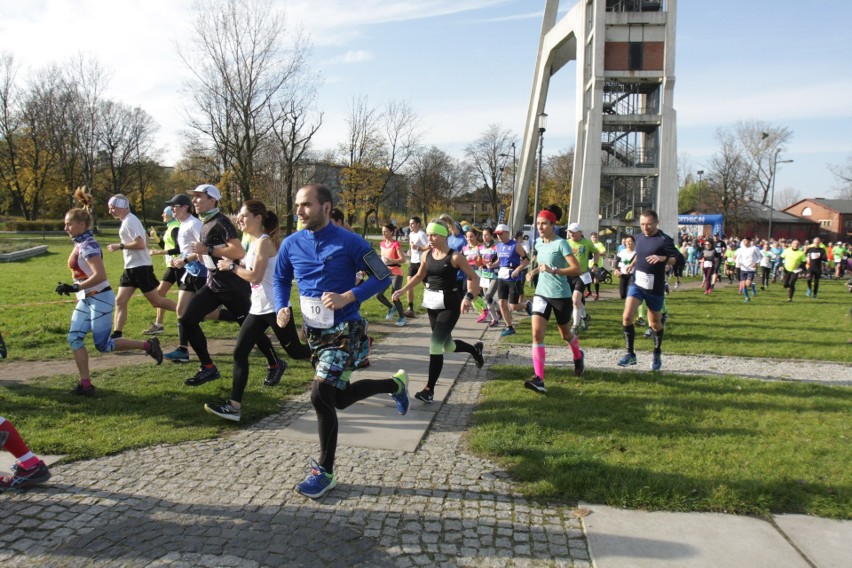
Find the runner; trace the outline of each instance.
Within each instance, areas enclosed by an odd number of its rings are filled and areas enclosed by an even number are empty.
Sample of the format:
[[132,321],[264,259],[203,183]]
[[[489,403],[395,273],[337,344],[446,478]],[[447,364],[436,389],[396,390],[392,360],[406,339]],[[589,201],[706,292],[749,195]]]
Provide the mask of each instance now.
[[704,249],[701,255],[701,262],[704,274],[703,280],[704,294],[710,296],[719,277],[718,268],[721,258],[718,252],[718,247],[715,246],[713,241],[708,239],[704,244]]
[[[162,297],[165,297],[173,284],[180,281],[184,273],[183,269],[175,269],[171,264],[174,257],[180,252],[177,242],[177,235],[179,231],[180,221],[176,219],[172,207],[167,205],[164,209],[162,215],[163,220],[166,224],[163,235],[159,242],[160,249],[151,248],[148,253],[152,256],[164,255],[166,270],[156,292]],[[157,308],[155,321],[142,335],[158,335],[164,332],[164,324],[165,310]],[[158,238],[156,229],[152,228],[151,233],[154,239]]]
[[593,278],[594,290],[593,301],[597,301],[599,298],[600,276],[600,268],[603,268],[606,255],[606,245],[599,240],[597,231],[590,234],[590,239],[597,254],[597,260],[595,264],[595,269],[592,273]]
[[16,459],[11,476],[0,476],[0,492],[21,491],[46,482],[51,478],[51,473],[45,463],[28,448],[17,430],[11,422],[0,415],[0,448],[12,454]]
[[[571,223],[567,228],[569,236],[568,242],[580,267],[580,275],[573,277],[571,281],[572,288],[573,312],[572,317],[573,321],[572,332],[577,335],[579,327],[584,331],[588,328],[590,317],[587,313],[585,307],[584,293],[586,289],[592,282],[593,278],[590,269],[595,270],[599,259],[599,254],[591,241],[583,236],[583,232],[578,223]],[[593,261],[590,265],[590,256]]]
[[572,292],[568,277],[580,275],[580,266],[567,241],[556,234],[554,229],[558,218],[554,212],[546,209],[538,213],[536,220],[537,231],[540,236],[535,244],[537,267],[529,273],[528,279],[532,280],[533,272],[539,276],[532,302],[531,326],[532,330],[532,344],[531,349],[534,375],[524,383],[525,388],[541,393],[547,393],[544,381],[546,356],[544,338],[551,312],[555,315],[557,326],[563,339],[572,350],[574,365],[574,376],[581,376],[584,371],[584,356],[577,337],[570,329],[571,313],[573,309],[571,298]]
[[486,308],[476,322],[480,324],[490,317],[489,327],[493,327],[499,324],[500,316],[499,304],[493,300],[497,290],[497,271],[491,267],[497,258],[497,250],[493,230],[489,227],[485,227],[482,234],[483,242],[479,247],[479,255],[477,263],[479,267],[480,287],[484,294]]
[[760,263],[759,263],[761,270],[761,291],[769,288],[772,273],[772,267],[776,259],[776,255],[772,250],[769,243],[764,241],[762,246]]
[[90,214],[83,209],[73,208],[65,215],[65,231],[75,244],[67,263],[75,284],[58,283],[55,293],[62,295],[76,295],[77,303],[72,314],[67,340],[72,350],[80,378],[78,383],[70,394],[88,396],[95,395],[95,387],[91,383],[88,355],[84,342],[86,335],[91,331],[94,344],[99,353],[137,349],[143,350],[156,361],[159,366],[164,358],[158,340],[155,336],[145,342],[109,336],[115,297],[106,276],[102,251],[91,230],[92,219]]
[[172,300],[161,296],[157,290],[159,283],[154,274],[152,261],[147,246],[147,235],[142,224],[136,216],[130,212],[128,198],[120,193],[111,197],[108,203],[110,215],[122,222],[119,231],[120,242],[107,245],[108,252],[122,251],[124,258],[124,271],[120,279],[118,294],[115,297],[115,308],[113,316],[113,339],[122,337],[127,318],[128,303],[137,287],[153,307],[172,311],[176,311],[176,303]]
[[635,329],[633,321],[639,305],[644,299],[648,307],[648,321],[654,332],[654,349],[650,369],[658,372],[662,367],[661,347],[664,329],[661,318],[661,311],[664,299],[665,266],[675,264],[676,254],[674,243],[670,237],[658,229],[658,215],[654,210],[646,209],[640,215],[641,233],[637,235],[636,254],[632,263],[625,270],[633,275],[629,288],[623,314],[623,329],[627,352],[617,363],[623,367],[638,364],[634,349]]
[[740,285],[745,296],[744,303],[750,302],[749,289],[756,298],[757,292],[755,281],[756,271],[758,263],[762,260],[763,256],[759,249],[752,245],[752,241],[745,237],[740,243],[740,247],[736,249],[735,258],[736,265],[739,272],[739,277]]
[[[462,312],[467,312],[480,292],[479,278],[462,254],[450,249],[448,242],[450,230],[444,222],[443,216],[428,223],[426,232],[432,249],[427,252],[417,275],[401,290],[394,292],[393,299],[398,298],[411,287],[422,281],[425,283],[423,306],[427,308],[432,331],[430,345],[430,355],[427,385],[423,390],[415,394],[415,398],[427,403],[434,402],[434,390],[443,366],[444,354],[450,352],[464,352],[472,355],[478,368],[483,367],[482,342],[471,345],[466,342],[452,339],[451,333]],[[465,274],[470,288],[465,293],[457,276],[459,269]]]
[[[356,402],[381,393],[391,394],[401,415],[406,414],[409,406],[407,373],[401,369],[391,378],[382,380],[364,379],[350,383],[355,346],[360,344],[364,324],[359,312],[359,305],[389,285],[390,272],[373,249],[363,238],[333,225],[329,221],[332,199],[331,191],[321,183],[303,186],[297,193],[295,200],[296,211],[304,229],[289,236],[282,245],[277,257],[273,285],[279,327],[286,328],[293,316],[289,300],[294,277],[298,287],[303,324],[311,350],[315,373],[311,394],[311,401],[317,414],[320,445],[319,462],[312,460],[309,475],[295,489],[309,498],[318,498],[337,485],[334,470],[338,431],[337,409],[344,409]],[[353,287],[356,272],[363,270],[372,276],[361,284]]]
[[512,311],[522,307],[519,301],[524,283],[521,274],[529,264],[530,260],[525,250],[519,242],[511,238],[510,228],[505,224],[498,224],[494,231],[499,241],[496,246],[497,257],[489,268],[497,268],[498,283],[497,287],[498,305],[506,326],[501,333],[503,337],[516,334],[516,332],[512,324]]
[[826,248],[819,237],[813,239],[811,246],[805,247],[806,261],[806,268],[808,272],[806,296],[816,299],[819,289],[819,284],[827,257]]
[[631,264],[635,255],[635,237],[632,235],[628,235],[623,238],[624,248],[617,253],[618,261],[618,265],[616,269],[616,274],[619,278],[619,294],[622,301],[626,298],[628,286],[631,278],[631,274],[626,272],[626,268]]
[[782,260],[784,269],[783,284],[784,288],[788,289],[788,302],[792,302],[795,291],[795,286],[806,260],[806,256],[805,252],[799,249],[799,240],[793,240],[790,247],[784,250],[780,256]]
[[[403,274],[401,266],[406,261],[400,249],[400,245],[395,236],[397,228],[392,224],[385,224],[382,230],[383,239],[380,243],[381,254],[382,260],[391,272],[391,292],[398,290],[402,285]],[[385,290],[377,294],[377,298],[388,310],[385,320],[396,319],[395,326],[401,327],[407,324],[402,304],[399,300],[392,302],[385,297]]]
[[725,274],[729,280],[729,284],[732,284],[734,280],[736,267],[736,247],[732,240],[727,245],[724,253],[725,265]]
[[[421,230],[421,218],[414,216],[409,219],[409,260],[410,262],[407,275],[407,284],[418,273],[423,253],[429,249],[429,244],[425,232]],[[416,317],[414,310],[414,292],[412,286],[407,292],[408,308],[403,315],[408,318],[412,318]]]
[[[310,357],[310,349],[299,340],[292,317],[285,328],[279,327],[276,321],[273,291],[273,269],[268,266],[278,251],[280,232],[278,216],[267,210],[263,202],[253,199],[245,201],[237,217],[238,226],[243,233],[251,236],[251,244],[244,258],[244,266],[224,257],[218,263],[219,270],[231,271],[251,285],[251,307],[240,329],[234,352],[234,363],[231,398],[205,404],[205,411],[231,421],[240,421],[243,395],[249,378],[249,356],[258,339],[271,327],[280,344],[292,359],[306,359]],[[263,384],[270,387],[278,385],[287,367],[287,363],[279,358],[276,365],[269,367]]]

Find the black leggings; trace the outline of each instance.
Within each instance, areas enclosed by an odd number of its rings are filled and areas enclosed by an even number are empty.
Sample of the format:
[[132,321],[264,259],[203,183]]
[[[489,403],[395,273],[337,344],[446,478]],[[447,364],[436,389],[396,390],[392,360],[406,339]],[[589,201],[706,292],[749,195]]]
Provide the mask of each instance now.
[[265,333],[267,329],[271,327],[281,345],[292,359],[308,359],[312,353],[306,344],[300,343],[292,317],[286,327],[282,328],[277,325],[275,313],[270,313],[258,315],[252,314],[247,315],[240,329],[234,353],[234,364],[231,399],[240,403],[249,377],[249,356],[252,349],[262,337],[266,337]]
[[432,332],[430,343],[430,358],[427,385],[428,391],[433,391],[443,367],[443,353],[448,352],[464,352],[472,355],[476,353],[475,348],[467,342],[452,339],[451,334],[460,316],[461,310],[459,297],[453,294],[445,294],[445,305],[452,306],[444,309],[427,309],[430,321]]
[[819,288],[819,284],[821,277],[821,271],[813,270],[809,272],[810,278],[807,279],[807,286],[809,290],[812,290],[812,294],[815,298],[817,296]]
[[705,291],[711,290],[713,287],[713,279],[716,273],[712,267],[706,267],[703,269],[704,275],[704,283]]
[[[400,300],[397,300],[393,303],[384,296],[385,292],[384,291],[376,296],[377,300],[390,310],[396,308],[399,318],[403,317],[403,306]],[[393,275],[391,281],[391,292],[393,293],[401,288],[403,279],[401,275]]]
[[627,292],[631,276],[628,274],[621,274],[619,277],[619,293],[622,300],[626,299]]
[[[213,365],[212,359],[209,354],[206,337],[201,328],[200,323],[207,315],[221,305],[225,305],[241,327],[250,308],[250,288],[247,281],[244,288],[215,291],[207,286],[202,287],[194,296],[190,302],[183,316],[179,318],[179,325],[183,328],[187,341],[197,356],[201,365]],[[257,341],[257,345],[266,357],[269,364],[274,365],[278,360],[268,336],[262,335]]]
[[329,473],[333,472],[337,446],[339,425],[336,410],[346,408],[354,403],[378,394],[395,394],[399,387],[394,378],[377,380],[373,379],[364,379],[350,383],[344,391],[327,382],[314,381],[310,397],[317,416],[320,442],[320,453],[319,464]]
[[795,286],[799,276],[799,272],[784,271],[783,283],[783,287],[788,289],[788,299],[792,299],[795,291]]
[[764,288],[768,287],[770,283],[771,271],[771,267],[761,267],[761,284]]

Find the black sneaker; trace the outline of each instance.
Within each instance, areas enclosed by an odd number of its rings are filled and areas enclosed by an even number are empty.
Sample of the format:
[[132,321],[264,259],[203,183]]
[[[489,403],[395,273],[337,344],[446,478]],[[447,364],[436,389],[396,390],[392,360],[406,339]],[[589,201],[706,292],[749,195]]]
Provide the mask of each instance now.
[[275,367],[268,367],[266,379],[265,379],[263,384],[266,386],[275,386],[279,384],[282,377],[288,366],[286,362],[280,359]]
[[530,379],[526,380],[524,383],[525,388],[532,390],[539,393],[546,393],[546,390],[543,379],[534,374]]
[[163,361],[163,354],[158,337],[153,337],[148,340],[149,346],[145,351],[147,355],[153,358],[159,366]]
[[584,371],[584,351],[581,350],[579,358],[574,360],[574,376],[578,377],[583,375]]
[[476,352],[473,356],[477,367],[478,368],[482,368],[484,364],[483,352],[484,344],[480,341],[473,346]]
[[67,394],[73,395],[90,397],[95,395],[96,391],[94,385],[84,388],[81,383],[77,383],[77,385]]
[[0,334],[0,359],[5,359],[7,356],[7,348],[4,340],[3,339],[2,334]]
[[209,382],[220,378],[220,374],[217,368],[214,366],[209,368],[205,367],[201,367],[194,377],[192,377],[185,380],[185,385],[190,386],[199,386]]
[[229,400],[222,400],[218,402],[205,404],[204,408],[207,412],[215,415],[221,418],[237,422],[240,421],[241,410],[231,405]]
[[415,394],[415,398],[426,403],[432,403],[434,400],[434,391],[423,389],[425,390],[420,391]]

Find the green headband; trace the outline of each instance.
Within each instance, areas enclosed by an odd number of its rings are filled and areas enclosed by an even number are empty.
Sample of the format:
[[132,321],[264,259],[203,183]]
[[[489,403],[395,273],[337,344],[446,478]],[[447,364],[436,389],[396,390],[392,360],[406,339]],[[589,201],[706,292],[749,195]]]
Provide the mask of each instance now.
[[445,237],[449,237],[449,231],[444,225],[436,223],[429,223],[427,226],[426,232],[440,235]]

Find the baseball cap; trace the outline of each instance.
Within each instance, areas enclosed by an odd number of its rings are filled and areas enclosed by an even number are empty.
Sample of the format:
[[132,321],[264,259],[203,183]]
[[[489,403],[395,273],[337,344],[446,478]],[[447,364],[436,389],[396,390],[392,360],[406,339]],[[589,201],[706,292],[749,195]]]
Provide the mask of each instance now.
[[173,197],[169,200],[164,202],[167,205],[174,206],[174,205],[191,207],[192,203],[191,199],[185,194],[178,194]]
[[579,223],[574,222],[576,223],[572,223],[567,226],[567,231],[570,232],[582,232],[582,230],[579,224]]
[[506,224],[498,224],[494,230],[494,233],[497,234],[505,232],[510,232],[510,227]]
[[210,197],[218,201],[221,200],[221,194],[219,190],[214,185],[208,184],[203,184],[198,186],[189,192],[196,193],[204,193]]

